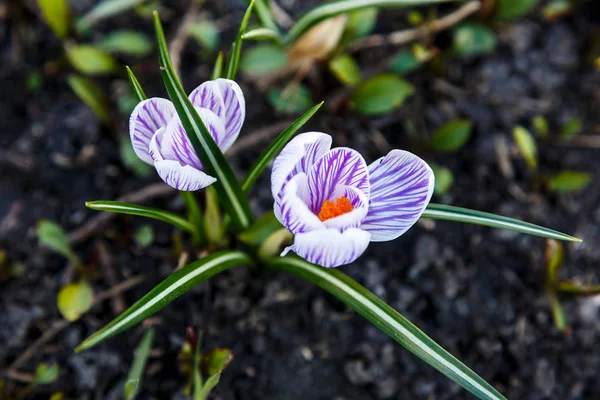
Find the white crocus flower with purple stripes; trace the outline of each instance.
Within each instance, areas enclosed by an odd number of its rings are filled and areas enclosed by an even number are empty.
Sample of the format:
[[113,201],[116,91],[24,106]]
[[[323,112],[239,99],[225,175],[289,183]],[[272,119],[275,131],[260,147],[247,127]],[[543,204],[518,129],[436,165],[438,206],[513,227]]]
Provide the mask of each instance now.
[[[171,102],[162,98],[151,98],[138,103],[130,118],[130,135],[135,152],[140,159],[155,167],[160,177],[170,186],[183,191],[194,191],[208,186],[215,182],[215,178],[205,173],[202,165]],[[245,101],[242,91],[235,81],[224,79],[218,79],[203,83],[190,94],[189,98],[220,149],[224,152],[233,144],[240,132],[245,116]]]
[[353,262],[363,253],[371,241],[387,241],[397,238],[409,229],[420,217],[430,200],[434,185],[434,176],[432,170],[422,159],[407,151],[395,150],[368,166],[362,156],[353,149],[343,147],[331,149],[332,137],[319,131],[297,135],[274,161],[272,176],[272,191],[275,201],[274,207],[276,218],[294,235],[294,243],[283,251],[282,256],[292,251],[308,261],[326,267],[335,267]]

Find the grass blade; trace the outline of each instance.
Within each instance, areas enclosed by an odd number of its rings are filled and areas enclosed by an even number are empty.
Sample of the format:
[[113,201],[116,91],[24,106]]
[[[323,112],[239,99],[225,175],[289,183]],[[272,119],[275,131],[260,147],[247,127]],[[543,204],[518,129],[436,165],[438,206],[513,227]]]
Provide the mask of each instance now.
[[461,386],[481,399],[492,400],[507,399],[483,379],[440,346],[399,313],[364,287],[337,269],[329,269],[317,266],[297,257],[274,257],[269,264],[271,269],[287,272],[309,281],[327,291],[349,306],[399,343],[404,347]]
[[160,310],[175,299],[197,285],[215,275],[237,265],[253,263],[251,258],[243,252],[228,250],[214,253],[194,262],[174,272],[128,309],[100,330],[89,337],[74,350],[79,352],[90,348],[146,319]]
[[234,42],[232,46],[227,69],[226,79],[235,80],[240,58],[242,45],[243,40],[242,37],[245,32],[253,9],[255,2],[256,1],[252,0],[249,5],[243,18],[238,33]]
[[126,66],[127,73],[134,92],[139,102],[143,101],[143,100],[147,99],[147,97],[141,86],[139,82],[133,73],[129,66]]
[[222,51],[220,51],[215,62],[211,75],[211,80],[215,80],[222,77],[223,69],[223,60],[224,56]]
[[241,229],[246,229],[251,223],[252,217],[248,201],[242,189],[229,164],[208,130],[191,103],[179,81],[173,68],[168,51],[161,23],[157,13],[155,11],[154,16],[158,44],[161,72],[166,88],[191,142],[206,172],[218,179],[214,185],[223,204],[230,214],[234,224]]
[[342,14],[370,7],[399,7],[422,6],[457,0],[343,0],[316,7],[302,16],[284,37],[282,42],[284,46],[288,46],[296,41],[304,33],[314,25],[323,20]]
[[124,393],[125,400],[133,400],[136,396],[140,386],[140,384],[150,352],[152,345],[155,332],[154,328],[150,328],[145,334],[135,352],[133,362],[127,378]]
[[242,184],[242,190],[247,193],[255,182],[265,169],[269,163],[282,149],[299,129],[316,113],[323,104],[322,102],[314,106],[303,115],[295,121],[275,139],[254,164],[247,175]]
[[118,15],[146,1],[147,0],[104,0],[97,5],[77,22],[77,29],[80,31],[87,31],[95,24],[103,19]]
[[85,203],[87,207],[95,210],[109,212],[140,216],[162,221],[170,224],[185,231],[194,233],[196,229],[194,225],[184,218],[174,213],[158,209],[143,206],[135,204],[115,201],[93,201]]
[[547,238],[566,241],[577,242],[582,242],[582,240],[554,230],[515,219],[484,212],[464,208],[432,203],[430,203],[422,215],[423,218],[446,220],[482,225],[494,228],[505,229],[531,235]]
[[255,0],[255,11],[258,18],[262,26],[274,32],[276,36],[275,39],[279,40],[281,33],[278,25],[275,19],[270,7],[269,0]]

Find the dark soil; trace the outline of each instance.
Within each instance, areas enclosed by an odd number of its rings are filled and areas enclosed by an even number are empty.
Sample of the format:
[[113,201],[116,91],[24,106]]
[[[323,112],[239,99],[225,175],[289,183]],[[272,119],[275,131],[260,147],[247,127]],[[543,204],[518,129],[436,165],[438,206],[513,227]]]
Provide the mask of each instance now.
[[[584,238],[583,244],[566,245],[567,259],[562,275],[585,283],[600,282],[600,187],[597,183],[600,160],[598,150],[552,140],[540,141],[540,172],[547,175],[569,168],[594,172],[596,180],[579,194],[554,195],[532,177],[512,145],[511,129],[519,123],[529,128],[532,116],[544,115],[555,132],[573,116],[583,119],[583,136],[600,135],[600,75],[586,57],[600,29],[591,6],[552,24],[534,15],[497,28],[500,42],[495,54],[471,60],[447,59],[441,70],[426,69],[408,76],[418,91],[400,110],[372,120],[348,111],[321,111],[305,128],[332,133],[335,145],[356,147],[371,161],[393,148],[404,148],[452,169],[456,182],[448,194],[434,201],[493,212],[548,226]],[[56,306],[56,293],[74,274],[63,258],[38,246],[34,225],[40,218],[51,219],[71,232],[98,214],[84,207],[84,201],[115,198],[160,181],[154,173],[146,178],[136,177],[121,164],[116,135],[101,125],[67,87],[65,72],[49,73],[43,64],[59,56],[59,44],[26,4],[21,13],[5,15],[0,26],[0,246],[11,262],[24,265],[24,275],[0,280],[0,368],[9,390],[19,388],[40,362],[60,364],[59,381],[36,389],[30,398],[44,399],[61,390],[70,399],[119,399],[143,327],[137,327],[79,355],[73,347],[116,316],[111,300],[96,306],[80,320],[65,327],[17,368],[22,376],[8,375],[8,367],[61,318]],[[561,297],[572,330],[563,334],[554,327],[549,300],[544,289],[544,239],[449,222],[422,223],[394,242],[373,244],[361,259],[342,270],[376,293],[511,399],[599,399],[600,395],[600,304],[598,297]],[[217,399],[460,399],[471,396],[326,293],[289,275],[263,273],[238,268],[214,278],[169,305],[153,319],[158,333],[139,399],[182,399],[184,380],[177,371],[177,356],[188,326],[204,330],[204,347],[230,347],[236,356],[214,392]],[[155,241],[149,249],[141,249],[131,240],[131,233],[147,220],[118,217],[74,246],[95,272],[94,290],[99,293],[133,276],[144,275],[145,281],[122,295],[129,306],[175,269],[177,261],[172,252],[173,229],[154,222]],[[459,117],[471,119],[476,130],[468,144],[456,154],[435,154],[423,145],[432,131],[444,122]],[[247,121],[240,137],[288,117],[274,113],[251,79],[239,78],[248,102]],[[197,46],[191,42],[182,59],[184,82],[189,89],[208,78],[212,57],[199,56]],[[208,5],[209,18],[226,18],[226,44],[243,12],[241,0]],[[164,96],[154,57],[144,62],[137,74],[148,94]],[[337,87],[325,68],[316,68],[308,82],[318,99],[327,98],[329,90]],[[265,146],[259,142],[229,158],[241,176]],[[151,34],[152,23],[129,14],[94,28],[103,33],[114,25],[139,28]],[[252,204],[257,212],[268,210],[272,201],[266,175],[254,189]],[[376,67],[391,54],[390,48],[362,51],[360,61],[366,70]],[[403,11],[389,11],[376,27],[381,33],[403,27]],[[172,37],[187,5],[178,4],[164,21],[167,35]],[[184,211],[176,192],[150,201],[148,205]],[[496,149],[503,142],[509,145],[512,174],[500,169]],[[33,71],[45,71],[41,88],[33,94],[27,88],[27,75]],[[121,78],[101,80],[115,99],[128,82]],[[294,16],[307,6],[304,2],[281,1]],[[116,116],[117,133],[126,134],[127,115]],[[98,263],[98,246],[107,248],[108,262]],[[439,34],[436,45],[448,48],[449,34]],[[87,10],[89,1],[82,1],[76,9]]]

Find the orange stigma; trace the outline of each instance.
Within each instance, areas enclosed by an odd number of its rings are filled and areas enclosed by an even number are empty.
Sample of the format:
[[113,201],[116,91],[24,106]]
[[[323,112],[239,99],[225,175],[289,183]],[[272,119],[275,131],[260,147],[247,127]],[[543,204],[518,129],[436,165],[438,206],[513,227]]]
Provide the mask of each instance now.
[[345,214],[352,211],[354,207],[348,198],[343,196],[333,200],[325,200],[318,215],[318,217],[321,221],[325,221],[332,218]]

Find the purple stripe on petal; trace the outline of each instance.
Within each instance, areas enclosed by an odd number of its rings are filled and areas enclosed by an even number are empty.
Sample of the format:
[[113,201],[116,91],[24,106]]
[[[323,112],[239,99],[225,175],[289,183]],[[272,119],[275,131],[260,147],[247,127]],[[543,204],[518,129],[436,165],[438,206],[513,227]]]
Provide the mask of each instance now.
[[338,186],[334,192],[333,198],[345,197],[350,201],[354,208],[352,211],[327,220],[323,222],[327,228],[336,228],[342,231],[347,229],[360,227],[368,212],[368,199],[362,191],[356,188],[348,186]]
[[168,123],[175,113],[174,105],[168,100],[161,98],[150,98],[139,103],[134,109],[131,115],[129,123],[129,130],[132,143],[135,152],[138,157],[148,164],[152,164],[152,159],[148,152],[149,143],[156,131],[162,127],[166,127]]
[[277,218],[288,230],[294,234],[319,229],[324,229],[325,225],[315,214],[311,212],[305,202],[307,190],[307,177],[305,173],[300,173],[290,180],[275,201],[275,214]]
[[419,218],[429,202],[433,192],[434,178],[432,170],[423,160],[411,153],[400,150],[393,150],[386,156],[379,159],[369,166],[371,189],[369,211],[361,227],[370,232],[372,241],[385,241],[397,238],[409,229]]

